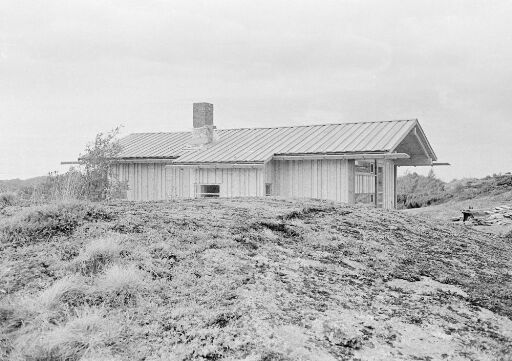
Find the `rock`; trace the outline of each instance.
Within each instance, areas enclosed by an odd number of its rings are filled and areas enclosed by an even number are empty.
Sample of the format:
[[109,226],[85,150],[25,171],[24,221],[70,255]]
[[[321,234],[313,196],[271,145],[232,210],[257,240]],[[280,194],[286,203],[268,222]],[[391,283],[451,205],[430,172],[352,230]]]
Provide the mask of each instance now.
[[350,348],[358,350],[362,347],[362,339],[363,339],[361,331],[354,327],[351,327],[342,323],[340,320],[339,322],[333,321],[329,321],[324,323],[324,331],[325,339],[329,341],[333,345]]

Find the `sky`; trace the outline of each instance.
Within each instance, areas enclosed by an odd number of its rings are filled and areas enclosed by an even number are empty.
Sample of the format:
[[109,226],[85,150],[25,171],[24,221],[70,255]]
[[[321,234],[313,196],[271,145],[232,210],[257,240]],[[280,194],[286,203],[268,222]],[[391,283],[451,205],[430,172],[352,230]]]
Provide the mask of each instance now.
[[[192,129],[192,102],[210,102],[214,104],[214,124],[220,128],[278,126],[418,118],[441,162],[451,162],[450,167],[435,167],[436,174],[444,180],[512,171],[512,1],[435,0],[421,1],[376,0],[294,1],[266,0],[167,1],[149,0],[0,0],[0,179],[27,178],[65,170],[59,162],[75,160],[97,133],[123,125],[122,136],[134,132],[162,132]],[[429,166],[400,170],[427,173]]]

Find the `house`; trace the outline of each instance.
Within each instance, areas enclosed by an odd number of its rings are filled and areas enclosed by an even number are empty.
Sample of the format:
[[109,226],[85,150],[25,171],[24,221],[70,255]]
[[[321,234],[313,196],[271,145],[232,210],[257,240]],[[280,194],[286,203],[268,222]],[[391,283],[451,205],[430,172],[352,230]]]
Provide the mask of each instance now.
[[437,158],[417,119],[388,121],[262,128],[216,129],[213,122],[213,105],[208,103],[193,103],[193,130],[189,132],[157,133],[141,133],[131,134],[120,140],[122,148],[114,167],[114,173],[120,181],[126,181],[128,188],[126,196],[127,200],[160,200],[178,198],[211,197],[253,197],[274,196],[290,198],[317,198],[349,203],[368,203],[385,208],[394,208],[396,204],[396,184],[397,166],[433,166]]

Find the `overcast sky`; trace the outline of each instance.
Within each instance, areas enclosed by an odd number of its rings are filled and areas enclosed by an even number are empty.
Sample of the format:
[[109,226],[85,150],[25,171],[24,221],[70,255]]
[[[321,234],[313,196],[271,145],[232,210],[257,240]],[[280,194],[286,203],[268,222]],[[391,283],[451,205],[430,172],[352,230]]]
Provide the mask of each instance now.
[[192,102],[203,101],[215,103],[214,122],[220,128],[309,124],[418,118],[440,160],[452,163],[451,167],[435,168],[443,180],[512,171],[512,1],[432,0],[428,1],[360,0],[312,1],[190,1],[122,0],[44,1],[0,0],[0,179],[34,177],[60,168],[59,161],[74,160],[96,133],[124,124],[123,133],[186,130],[192,128]]

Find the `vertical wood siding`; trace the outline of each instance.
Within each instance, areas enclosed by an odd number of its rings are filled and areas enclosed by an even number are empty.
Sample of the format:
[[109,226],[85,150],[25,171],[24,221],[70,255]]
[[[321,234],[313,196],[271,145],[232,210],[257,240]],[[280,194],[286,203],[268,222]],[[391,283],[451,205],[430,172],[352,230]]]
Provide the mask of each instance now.
[[195,197],[195,184],[216,184],[220,185],[220,197],[255,197],[264,195],[265,180],[264,175],[265,172],[263,168],[192,168],[186,167],[182,168],[176,167],[167,167],[167,187],[170,191],[168,196],[182,198]]
[[387,160],[383,162],[383,187],[384,185],[383,194],[383,208],[390,209],[394,209],[396,204],[395,203],[395,166],[393,161]]
[[[374,182],[363,180],[355,175],[355,165],[353,160],[300,160],[296,161],[271,161],[263,168],[190,168],[168,167],[162,163],[123,163],[115,165],[115,171],[121,181],[128,181],[127,200],[162,200],[172,198],[184,198],[195,197],[195,184],[220,184],[220,197],[242,197],[265,196],[265,183],[272,183],[272,195],[290,198],[317,198],[349,203],[354,203],[354,193],[363,189],[374,189]],[[384,189],[383,208],[394,208],[396,203],[395,184],[395,175],[396,167],[392,161],[384,161]]]
[[128,186],[127,195],[127,200],[162,200],[168,198],[167,193],[168,193],[166,181],[166,171],[165,164],[161,163],[120,163],[115,166],[114,171],[121,183],[126,181]]
[[271,176],[273,191],[274,195],[290,198],[313,198],[326,199],[343,202],[353,202],[354,194],[354,161],[350,160],[288,160],[286,161],[271,161]]

